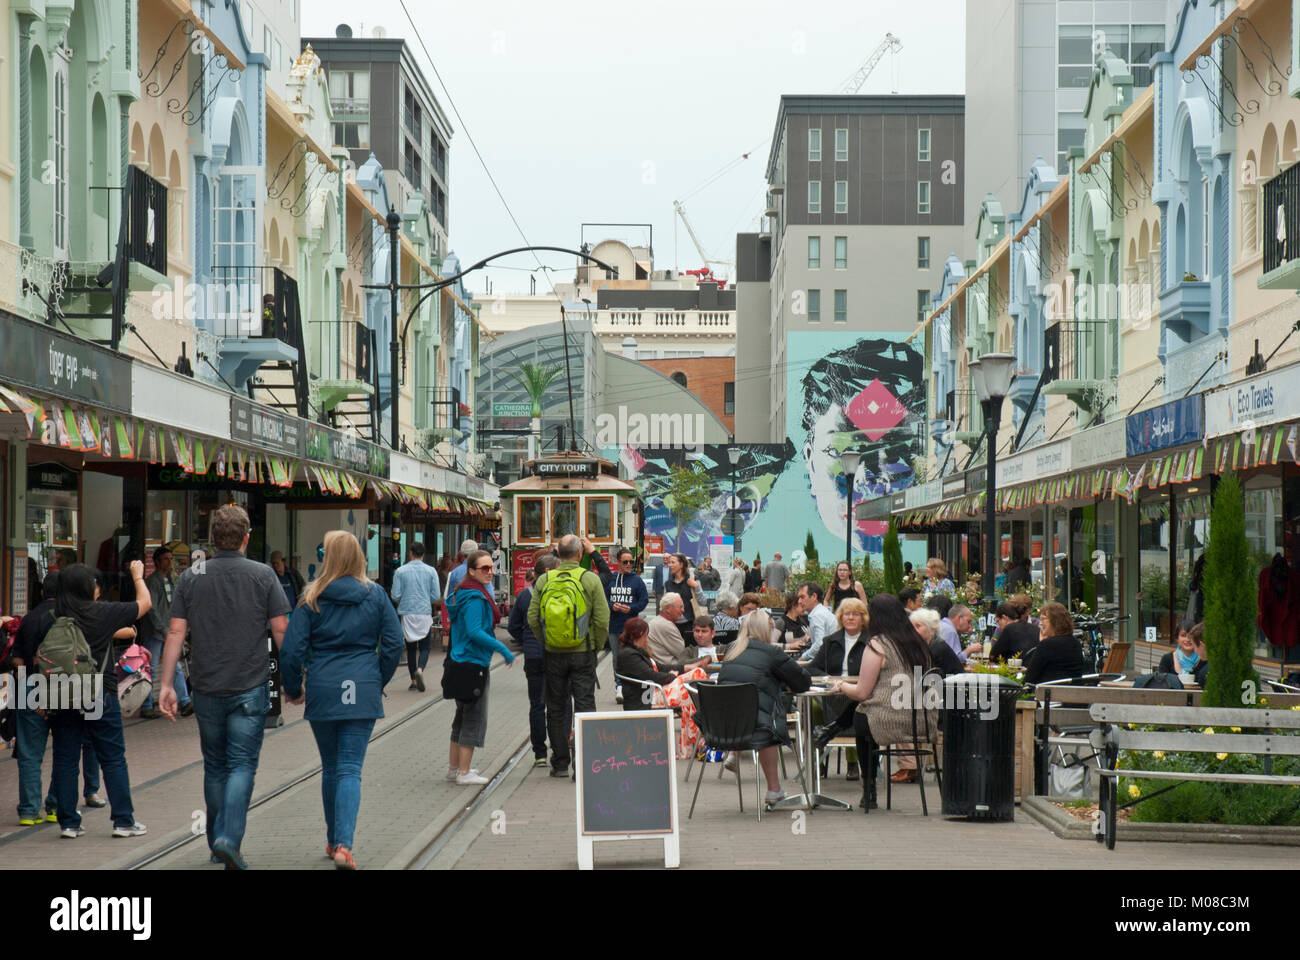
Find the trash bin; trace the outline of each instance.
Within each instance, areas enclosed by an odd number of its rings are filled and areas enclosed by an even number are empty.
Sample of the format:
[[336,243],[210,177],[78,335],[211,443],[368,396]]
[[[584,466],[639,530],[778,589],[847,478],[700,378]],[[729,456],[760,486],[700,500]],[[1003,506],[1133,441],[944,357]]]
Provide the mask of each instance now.
[[946,817],[1001,821],[1014,820],[1014,771],[1015,705],[1022,691],[1021,684],[996,674],[957,674],[943,680],[943,712],[942,815]]

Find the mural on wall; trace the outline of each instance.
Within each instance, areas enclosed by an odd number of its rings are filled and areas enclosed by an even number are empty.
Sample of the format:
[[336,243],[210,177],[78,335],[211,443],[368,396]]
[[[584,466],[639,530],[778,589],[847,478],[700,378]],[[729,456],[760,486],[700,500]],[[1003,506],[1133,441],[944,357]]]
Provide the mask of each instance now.
[[[811,532],[821,557],[842,556],[846,531],[847,480],[838,462],[841,452],[852,448],[863,454],[855,491],[855,503],[910,487],[914,481],[912,462],[922,456],[926,407],[922,354],[896,334],[863,334],[847,332],[794,332],[787,337],[787,438],[784,444],[746,445],[736,472],[739,526],[742,531],[742,552],[750,560],[756,552],[768,559],[775,550],[789,558]],[[714,493],[710,505],[680,529],[663,499],[672,465],[687,462],[684,450],[625,448],[623,458],[646,506],[645,533],[663,535],[668,544],[692,557],[706,556],[709,537],[721,534],[730,492],[731,473],[725,445],[707,446],[695,462],[703,468]],[[885,522],[855,520],[853,542],[855,552],[881,553]]]

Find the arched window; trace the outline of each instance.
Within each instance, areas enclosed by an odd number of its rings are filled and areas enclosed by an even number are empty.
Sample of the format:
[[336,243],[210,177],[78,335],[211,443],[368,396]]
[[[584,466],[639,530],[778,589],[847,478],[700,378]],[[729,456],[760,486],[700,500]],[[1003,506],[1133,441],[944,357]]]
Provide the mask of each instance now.
[[678,371],[671,374],[671,379],[678,383],[682,388],[687,388],[687,378],[685,373]]

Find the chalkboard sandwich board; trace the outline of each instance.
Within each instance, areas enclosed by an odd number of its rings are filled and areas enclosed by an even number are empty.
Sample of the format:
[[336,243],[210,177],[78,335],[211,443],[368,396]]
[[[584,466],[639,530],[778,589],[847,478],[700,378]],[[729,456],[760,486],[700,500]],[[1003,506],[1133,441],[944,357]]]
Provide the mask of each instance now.
[[666,710],[576,713],[576,807],[579,868],[592,869],[592,843],[598,840],[664,838],[666,867],[677,867],[679,862],[679,834],[672,711]]

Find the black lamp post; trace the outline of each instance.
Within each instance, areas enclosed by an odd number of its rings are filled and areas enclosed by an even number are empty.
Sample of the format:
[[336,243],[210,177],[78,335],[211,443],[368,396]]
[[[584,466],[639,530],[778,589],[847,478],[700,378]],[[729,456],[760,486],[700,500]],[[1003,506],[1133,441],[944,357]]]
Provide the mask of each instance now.
[[970,364],[971,378],[982,408],[985,421],[987,454],[985,524],[986,529],[985,566],[983,581],[986,612],[993,610],[995,571],[998,543],[995,500],[997,436],[1003,401],[1009,392],[1014,372],[1015,356],[1007,353],[987,353]]
[[855,482],[857,473],[861,460],[861,453],[854,451],[844,451],[840,456],[840,461],[847,484],[846,535],[846,559],[852,571],[852,538]]
[[731,469],[731,495],[729,504],[730,522],[730,534],[733,539],[733,555],[738,555],[739,547],[736,541],[736,467],[742,454],[741,448],[735,446],[734,435],[730,435],[727,450],[727,455]]

